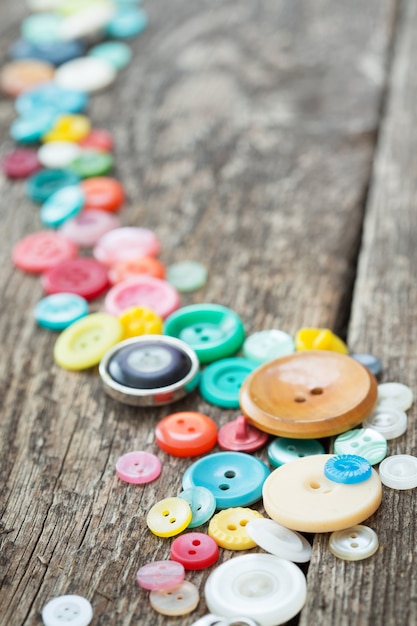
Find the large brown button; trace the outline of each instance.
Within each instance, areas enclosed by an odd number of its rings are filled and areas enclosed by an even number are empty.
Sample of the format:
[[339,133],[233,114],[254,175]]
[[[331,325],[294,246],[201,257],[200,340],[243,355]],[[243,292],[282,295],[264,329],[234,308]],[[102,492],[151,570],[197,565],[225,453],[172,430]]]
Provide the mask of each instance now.
[[335,352],[321,351],[306,351],[292,354],[264,364],[249,375],[242,386],[240,396],[240,404],[242,411],[253,424],[262,430],[275,435],[302,439],[324,437],[344,432],[361,423],[366,416],[370,414],[377,401],[377,383],[375,377],[362,365],[350,357]]

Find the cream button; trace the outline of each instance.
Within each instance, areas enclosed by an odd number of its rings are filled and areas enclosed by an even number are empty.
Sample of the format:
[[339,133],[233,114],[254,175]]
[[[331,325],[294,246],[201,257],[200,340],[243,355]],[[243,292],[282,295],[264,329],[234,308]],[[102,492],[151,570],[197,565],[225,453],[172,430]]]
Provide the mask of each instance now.
[[378,408],[390,406],[396,408],[406,411],[410,408],[413,402],[413,392],[409,387],[401,383],[392,382],[388,382],[378,385]]
[[309,561],[311,556],[312,549],[310,544],[302,535],[282,526],[276,522],[269,519],[261,518],[251,520],[246,527],[246,532],[259,547],[272,554],[281,558],[300,563]]
[[375,512],[381,502],[382,492],[381,481],[376,471],[372,469],[372,475],[368,480],[355,484],[335,483],[324,476],[324,465],[333,455],[324,454],[301,458],[286,464],[273,471],[263,485],[263,498],[265,510],[272,519],[285,527],[302,532],[330,532],[343,529],[362,522]]
[[404,490],[417,487],[417,457],[410,455],[393,455],[383,460],[379,467],[379,472],[381,481],[384,485],[393,489]]
[[152,608],[163,615],[172,616],[178,616],[187,614],[191,612],[197,607],[199,600],[199,593],[197,587],[189,581],[185,581],[180,585],[174,588],[163,590],[151,591],[149,598]]
[[350,528],[332,533],[329,539],[329,549],[338,558],[351,561],[361,560],[370,557],[377,551],[379,544],[377,534],[369,527],[362,525],[357,525]]

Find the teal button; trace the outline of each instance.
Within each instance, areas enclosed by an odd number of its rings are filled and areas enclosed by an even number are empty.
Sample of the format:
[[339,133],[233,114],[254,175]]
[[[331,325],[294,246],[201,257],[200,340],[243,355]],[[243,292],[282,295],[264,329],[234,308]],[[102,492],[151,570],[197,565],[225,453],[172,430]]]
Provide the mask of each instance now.
[[81,155],[74,160],[67,168],[81,178],[86,178],[102,176],[110,172],[113,166],[113,157],[111,153],[89,150],[84,150]]
[[29,178],[26,185],[26,192],[29,198],[35,202],[40,203],[44,202],[53,194],[60,189],[64,187],[75,185],[80,181],[80,177],[74,173],[67,170],[54,170],[44,169]]
[[76,321],[87,315],[89,311],[88,303],[85,299],[78,295],[69,293],[59,293],[45,297],[39,301],[34,310],[34,316],[38,324],[45,328],[55,331],[59,331],[63,330]]
[[324,454],[325,450],[322,444],[317,439],[297,439],[278,437],[272,441],[268,448],[268,457],[270,464],[274,467],[278,467],[302,457],[305,457],[320,454]]
[[123,42],[111,41],[99,44],[90,49],[88,56],[91,56],[103,59],[113,66],[117,70],[125,68],[130,63],[132,56],[132,52],[129,46]]
[[142,10],[130,4],[120,4],[116,13],[106,26],[106,32],[108,36],[118,39],[131,38],[136,36],[145,30],[148,24],[148,19],[146,13]]
[[186,293],[194,291],[202,287],[206,283],[207,277],[207,271],[204,265],[195,261],[184,261],[173,264],[167,268],[167,280],[177,291]]
[[77,113],[85,110],[88,103],[88,98],[86,94],[82,92],[65,89],[58,86],[53,83],[45,83],[18,96],[15,102],[15,108],[19,115],[24,116],[36,115],[39,110],[52,109],[56,114],[61,113]]
[[366,459],[372,465],[377,464],[385,458],[388,449],[387,442],[383,435],[374,429],[368,428],[362,428],[349,431],[338,436],[334,442],[334,452],[338,455],[348,455],[346,454],[358,455]]
[[258,366],[247,359],[237,357],[219,360],[207,366],[201,375],[200,386],[200,393],[205,400],[210,403],[223,408],[239,408],[239,400],[240,388],[246,377]]
[[62,19],[57,13],[40,13],[38,14],[34,14],[24,19],[21,25],[21,32],[22,36],[25,40],[34,44],[52,43],[59,40],[58,30],[61,23]]
[[12,122],[10,129],[10,134],[14,141],[24,144],[30,144],[39,142],[43,136],[52,128],[57,114],[55,110],[48,107],[44,109],[36,111],[32,114],[23,116],[16,119]]
[[192,511],[192,519],[187,528],[195,528],[207,522],[214,514],[216,507],[216,501],[214,496],[210,490],[205,487],[199,486],[195,486],[184,490],[177,496],[187,501]]
[[60,189],[49,197],[42,206],[40,210],[40,219],[45,226],[52,228],[57,228],[69,219],[76,216],[83,208],[85,201],[85,196],[80,186],[75,185]]
[[291,354],[296,351],[293,337],[284,331],[276,329],[274,329],[257,332],[247,337],[243,345],[243,353],[245,357],[259,364],[260,364]]

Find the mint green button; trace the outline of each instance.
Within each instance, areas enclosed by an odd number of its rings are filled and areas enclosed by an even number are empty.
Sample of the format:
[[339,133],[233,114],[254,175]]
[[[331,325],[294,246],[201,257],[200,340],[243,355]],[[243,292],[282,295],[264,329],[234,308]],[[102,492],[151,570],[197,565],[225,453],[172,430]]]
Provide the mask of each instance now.
[[125,68],[130,63],[132,56],[132,52],[129,46],[123,42],[113,41],[112,41],[99,44],[90,49],[88,56],[91,56],[103,59],[113,66],[117,70]]
[[334,442],[334,452],[339,455],[346,454],[352,454],[364,457],[372,465],[379,463],[387,455],[387,442],[383,435],[375,430],[370,428],[363,428],[349,431],[338,436]]
[[110,153],[90,150],[85,150],[82,154],[73,161],[68,167],[70,171],[76,174],[81,178],[87,178],[106,175],[113,167],[113,157]]
[[207,271],[204,265],[195,261],[184,261],[173,264],[167,268],[167,280],[178,292],[192,292],[202,287],[206,283],[207,277]]
[[52,43],[59,40],[58,31],[62,18],[55,13],[40,13],[38,14],[34,14],[24,19],[21,25],[21,33],[23,38],[27,41],[34,44],[39,44]]
[[243,347],[243,353],[245,357],[259,364],[263,363],[291,354],[296,351],[293,337],[284,331],[276,329],[271,329],[257,332],[246,338]]
[[219,360],[207,366],[202,373],[200,383],[200,393],[205,400],[210,403],[223,408],[239,408],[239,398],[241,386],[246,378],[258,366],[254,363],[244,358],[235,357],[237,358],[228,358]]
[[302,457],[312,456],[318,454],[324,454],[325,452],[323,445],[318,440],[312,439],[297,439],[278,437],[272,441],[268,448],[268,457],[270,464],[274,467],[278,467]]

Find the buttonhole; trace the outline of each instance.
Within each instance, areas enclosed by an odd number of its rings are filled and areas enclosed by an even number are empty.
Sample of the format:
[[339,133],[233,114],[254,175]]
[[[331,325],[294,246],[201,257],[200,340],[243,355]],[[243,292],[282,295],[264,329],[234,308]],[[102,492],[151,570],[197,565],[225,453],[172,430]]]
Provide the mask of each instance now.
[[182,595],[178,595],[177,597],[176,595],[176,599],[179,601],[183,600],[183,596]]
[[234,478],[236,475],[237,474],[233,471],[231,470],[224,472],[224,476],[227,478]]
[[240,526],[244,527],[248,524],[248,520],[242,520],[239,522]]
[[189,550],[188,553],[190,555],[195,555],[196,553],[196,551],[194,550]]
[[210,338],[209,337],[204,335],[205,336],[201,336],[200,339],[202,341],[209,341]]
[[229,376],[225,379],[229,382],[232,383],[236,382],[236,377],[234,376]]
[[190,427],[186,430],[188,430],[188,432],[195,432],[195,428],[194,427]]
[[323,393],[323,389],[320,387],[316,387],[312,389],[311,389],[310,393],[313,395],[322,395]]
[[320,484],[319,483],[315,481],[311,481],[310,483],[310,487],[313,489],[318,489],[320,488]]
[[350,544],[352,548],[356,548],[359,547],[359,544],[355,542],[354,542]]
[[291,452],[296,450],[295,446],[293,445],[288,445],[287,448],[288,451],[292,451]]
[[203,508],[202,507],[201,505],[199,506],[198,506],[196,510],[199,511]]
[[368,442],[371,441],[371,437],[367,436],[365,436],[364,439],[364,441]]
[[301,403],[305,402],[306,400],[306,399],[303,395],[299,394],[295,396],[294,401],[294,402]]
[[168,514],[170,514],[168,510],[164,510],[162,513],[163,516],[166,517],[170,515]]
[[224,490],[224,491],[229,489],[231,487],[227,484],[221,484],[223,485],[219,485],[219,489]]
[[170,524],[172,524],[176,522],[176,518],[172,518],[169,520]]
[[177,424],[181,424],[180,425],[184,424],[184,420],[182,419],[178,419],[177,422]]
[[197,546],[199,546],[201,542],[199,541],[201,540],[193,540],[192,543],[192,545]]
[[237,529],[237,527],[235,525],[229,524],[227,527],[228,530],[232,531],[236,531]]
[[356,448],[360,445],[359,444],[358,442],[352,442],[351,445],[351,447]]
[[357,534],[355,533],[353,533],[348,536],[352,539],[353,539],[357,538]]

